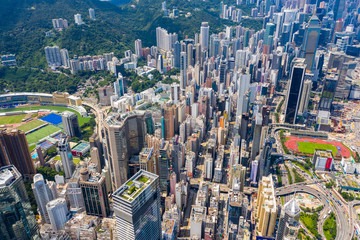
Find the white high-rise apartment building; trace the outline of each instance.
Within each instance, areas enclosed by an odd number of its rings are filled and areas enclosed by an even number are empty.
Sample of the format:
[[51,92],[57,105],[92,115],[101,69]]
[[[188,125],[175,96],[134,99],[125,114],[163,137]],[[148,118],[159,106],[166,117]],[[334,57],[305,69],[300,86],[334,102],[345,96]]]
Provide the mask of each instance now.
[[50,219],[46,208],[46,204],[52,200],[54,199],[49,187],[47,183],[41,174],[36,174],[33,179],[34,183],[32,184],[32,188],[36,201],[42,220],[47,223],[50,223]]
[[213,177],[213,159],[211,155],[207,155],[205,158],[205,178],[208,179],[212,179]]
[[61,65],[67,68],[70,67],[70,60],[69,56],[68,51],[67,49],[61,49],[60,52],[61,61]]
[[135,40],[135,53],[140,59],[142,56],[142,41],[140,39],[136,39],[138,40]]
[[55,30],[59,30],[60,31],[64,28],[68,28],[68,23],[66,19],[58,18],[60,19],[52,19],[53,27]]
[[250,81],[250,75],[242,74],[240,74],[238,80],[238,87],[239,85],[238,92],[237,110],[236,115],[237,117],[241,115],[244,111],[243,106],[244,99],[246,91],[249,89]]
[[60,50],[58,46],[54,46],[52,47],[48,46],[43,50],[45,50],[45,54],[47,61],[49,67],[56,67],[61,66],[61,57]]
[[75,22],[77,25],[81,25],[84,24],[82,20],[81,14],[75,14],[74,16]]
[[233,30],[231,26],[226,26],[226,32],[225,33],[226,39],[231,40],[232,38],[232,36]]
[[61,115],[62,120],[65,132],[69,137],[80,136],[80,128],[77,116],[75,113],[68,111],[64,111]]
[[166,51],[169,51],[174,48],[174,45],[177,40],[178,40],[178,36],[176,33],[170,34],[167,31],[167,30],[160,27],[158,27],[157,29],[156,27],[156,32],[157,48],[162,49]]
[[162,11],[168,10],[167,9],[167,5],[165,0],[163,3],[162,1]]
[[81,212],[85,210],[85,205],[81,189],[79,184],[79,180],[74,178],[72,178],[68,183],[68,187],[66,191],[67,198],[69,199],[70,205],[70,211],[79,212]]
[[187,56],[186,52],[181,52],[180,57],[180,87],[181,89],[185,89],[187,85]]
[[236,69],[240,69],[244,67],[246,67],[247,53],[245,50],[237,50],[236,52],[235,61],[235,65]]
[[301,115],[306,112],[307,112],[308,108],[308,105],[310,97],[312,86],[312,81],[310,80],[305,80],[303,84],[303,88],[300,102],[299,107],[298,114]]
[[59,151],[63,167],[65,174],[65,178],[69,179],[70,178],[72,177],[74,166],[72,155],[67,137],[65,137],[61,139],[58,144],[58,151]]
[[201,37],[200,42],[202,49],[208,50],[206,49],[208,49],[209,41],[209,26],[208,22],[202,22],[201,29],[200,28],[200,33]]
[[96,20],[95,13],[94,9],[90,8],[89,11],[89,13],[90,19],[95,20]]
[[46,206],[50,220],[51,225],[53,230],[56,231],[64,229],[65,225],[69,218],[69,214],[66,200],[63,198],[57,198],[57,199],[50,201]]

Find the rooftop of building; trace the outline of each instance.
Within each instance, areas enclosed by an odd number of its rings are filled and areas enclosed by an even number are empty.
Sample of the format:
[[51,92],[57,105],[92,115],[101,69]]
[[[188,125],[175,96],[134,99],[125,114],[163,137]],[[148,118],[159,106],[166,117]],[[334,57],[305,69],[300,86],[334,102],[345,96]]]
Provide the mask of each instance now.
[[303,58],[294,58],[293,61],[294,65],[295,64],[299,63],[300,65],[300,63],[305,64],[305,59]]
[[275,196],[274,185],[272,177],[272,175],[268,175],[270,176],[263,176],[263,177],[260,183],[263,187],[262,192],[262,194],[266,195],[265,205],[270,208],[272,209],[276,208],[276,200]]
[[216,223],[218,218],[217,215],[213,215],[215,214],[211,215],[210,214],[206,216],[206,222],[209,223]]
[[191,214],[191,215],[196,214],[206,214],[207,207],[195,205],[192,205]]
[[[291,133],[293,135],[306,135],[306,136],[310,135],[318,137],[322,137],[326,138],[329,136],[326,133],[320,132],[305,131],[299,130],[293,130],[292,128]],[[318,112],[324,112],[323,110]],[[324,114],[324,115],[326,114],[327,116],[327,113],[325,113]],[[323,114],[323,113],[321,113],[319,114]],[[326,112],[328,111],[325,111]]]
[[213,208],[209,207],[208,210],[208,215],[212,215],[217,216],[218,214],[218,208]]
[[[88,183],[97,183],[101,182],[104,177],[103,175],[102,177],[102,175],[98,173],[93,173],[93,171],[90,175],[88,180],[84,182]],[[85,181],[81,181],[83,182]]]
[[236,191],[232,191],[234,192],[229,193],[229,204],[234,207],[241,207],[243,200],[242,202],[244,195],[240,192]]
[[69,111],[65,111],[61,113],[61,116],[68,117],[76,116],[74,117],[78,116],[73,112]]
[[49,202],[48,202],[46,206],[50,208],[53,207],[54,207],[60,204],[66,204],[66,200],[63,198],[57,198],[53,200]]
[[68,140],[68,138],[66,137],[62,137],[59,141],[59,145],[62,145],[67,144]]
[[153,149],[154,148],[143,148],[141,152],[140,151],[140,155],[144,155],[147,156],[152,155]]
[[302,62],[295,62],[294,67],[301,68],[306,68],[306,64]]
[[330,69],[327,73],[326,75],[326,79],[333,80],[338,80],[339,75],[338,75],[337,71],[334,71],[334,69]]
[[301,210],[295,198],[293,198],[288,202],[283,206],[283,207],[286,212],[292,216],[296,216],[296,215],[300,214]]
[[52,94],[43,93],[39,93],[25,92],[18,92],[20,93],[15,93],[1,94],[0,97],[5,97],[22,96],[31,96],[48,97],[52,97]]
[[109,114],[109,116],[105,119],[105,123],[106,121],[108,125],[119,125],[121,126],[126,119],[126,118],[137,115],[142,115],[146,112],[145,111],[139,110],[134,110],[122,114],[114,113]]
[[117,190],[112,194],[116,197],[118,196],[125,200],[129,202],[131,202],[141,193],[153,182],[158,178],[158,176],[152,173],[148,172],[144,170],[141,170],[138,172],[133,176],[124,184]]
[[66,224],[66,227],[70,227],[83,228],[87,229],[93,225],[95,224],[95,225],[100,221],[100,217],[88,215],[84,212],[80,213],[78,213],[73,216]]
[[77,96],[70,95],[68,98],[74,100],[81,100],[81,98]]
[[0,187],[5,187],[11,185],[17,178],[21,177],[21,175],[15,167],[11,165],[3,167],[0,168]]
[[177,222],[173,219],[164,219],[162,222],[162,232],[168,234],[172,234],[175,228],[175,223]]
[[38,181],[44,181],[43,175],[41,174],[36,174],[35,176],[34,174],[33,181],[35,183]]
[[223,160],[221,159],[217,159],[215,162],[215,169],[219,168],[222,169],[223,164]]
[[314,154],[317,156],[331,158],[333,158],[332,153],[332,152],[333,151],[329,150],[316,149]]

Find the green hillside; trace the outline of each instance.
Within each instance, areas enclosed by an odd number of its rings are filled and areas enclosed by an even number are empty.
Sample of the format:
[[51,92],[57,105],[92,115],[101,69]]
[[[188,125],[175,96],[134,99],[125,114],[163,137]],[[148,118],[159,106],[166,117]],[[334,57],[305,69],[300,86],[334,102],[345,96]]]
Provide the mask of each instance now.
[[[220,1],[209,1],[195,0],[190,2],[183,0],[179,1],[173,0],[167,2],[168,9],[178,8],[182,16],[176,19],[164,18],[161,9],[161,0],[135,0],[125,5],[117,6],[109,2],[102,2],[98,0],[28,0],[20,1],[2,0],[0,11],[2,18],[0,22],[0,54],[13,53],[17,55],[18,64],[22,66],[31,67],[46,68],[46,63],[43,48],[48,45],[57,44],[60,48],[68,48],[70,56],[77,55],[98,54],[113,51],[116,56],[122,56],[123,50],[134,48],[134,39],[141,38],[145,47],[155,44],[155,29],[159,26],[167,28],[171,32],[177,32],[181,38],[186,36],[193,37],[194,33],[199,31],[202,20],[210,23],[210,32],[217,32],[223,29],[224,25],[236,25],[230,21],[218,18]],[[52,18],[63,18],[68,20],[70,27],[62,32],[56,32],[55,37],[45,37],[45,32],[52,29]],[[261,27],[261,20],[246,20],[244,24],[257,30]],[[74,23],[74,16],[77,12],[81,14],[85,25],[77,27]],[[95,9],[97,21],[89,20],[88,11],[89,7]],[[115,0],[115,4],[123,4],[128,0]],[[187,12],[191,12],[192,16],[188,18],[183,17]]]

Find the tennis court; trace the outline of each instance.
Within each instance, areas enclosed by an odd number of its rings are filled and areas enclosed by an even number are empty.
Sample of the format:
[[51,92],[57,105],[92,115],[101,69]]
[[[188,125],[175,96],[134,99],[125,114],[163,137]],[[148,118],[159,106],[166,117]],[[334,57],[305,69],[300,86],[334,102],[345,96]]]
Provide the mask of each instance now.
[[22,125],[16,128],[20,130],[21,130],[25,132],[27,132],[33,129],[45,124],[46,123],[40,120],[35,119],[35,120],[29,122]]
[[62,130],[61,129],[52,125],[48,125],[35,131],[26,135],[27,140],[29,145],[36,143],[42,139],[60,130]]
[[90,144],[89,144],[85,142],[80,142],[82,143],[78,143],[75,147],[73,147],[71,151],[73,156],[82,156],[87,153],[90,149]]
[[52,113],[40,119],[42,120],[50,123],[54,125],[58,125],[58,124],[62,123],[62,120],[60,115],[53,113]]
[[60,134],[55,135],[53,138],[57,140],[59,140],[64,136],[66,135],[62,133],[58,133]]
[[89,144],[85,143],[81,143],[77,145],[71,150],[74,150],[78,152],[81,152],[88,147],[89,147]]
[[42,143],[38,144],[42,149],[46,150],[53,146],[55,144],[52,144],[52,143],[48,141],[43,141],[45,142],[40,142]]

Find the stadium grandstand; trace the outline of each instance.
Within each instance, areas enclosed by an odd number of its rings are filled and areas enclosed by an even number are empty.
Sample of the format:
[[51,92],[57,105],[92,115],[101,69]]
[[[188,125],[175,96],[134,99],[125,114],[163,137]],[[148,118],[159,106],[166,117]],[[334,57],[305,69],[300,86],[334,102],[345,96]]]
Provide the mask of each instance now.
[[48,105],[52,105],[53,103],[53,98],[52,94],[40,93],[21,92],[23,93],[12,93],[4,94],[0,95],[0,107],[3,108],[10,108],[18,105],[27,104],[35,104]]
[[80,107],[82,104],[81,98],[70,95],[67,93],[54,92],[53,94],[41,93],[21,92],[19,93],[9,93],[0,95],[0,108],[10,108],[14,107],[18,105],[29,104],[51,105],[62,106],[69,106]]

